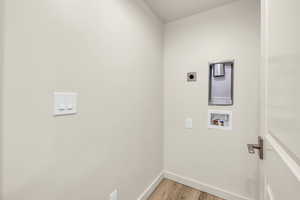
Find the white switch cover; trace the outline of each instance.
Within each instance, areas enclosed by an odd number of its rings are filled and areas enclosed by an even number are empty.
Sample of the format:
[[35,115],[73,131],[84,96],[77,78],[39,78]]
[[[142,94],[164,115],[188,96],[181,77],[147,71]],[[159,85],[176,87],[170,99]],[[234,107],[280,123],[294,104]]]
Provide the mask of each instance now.
[[56,116],[65,115],[76,114],[77,112],[77,93],[69,92],[54,92],[54,115]]
[[118,191],[116,190],[114,191],[110,194],[110,200],[118,200]]
[[192,118],[186,118],[185,121],[185,128],[188,129],[192,129],[193,127],[193,122]]

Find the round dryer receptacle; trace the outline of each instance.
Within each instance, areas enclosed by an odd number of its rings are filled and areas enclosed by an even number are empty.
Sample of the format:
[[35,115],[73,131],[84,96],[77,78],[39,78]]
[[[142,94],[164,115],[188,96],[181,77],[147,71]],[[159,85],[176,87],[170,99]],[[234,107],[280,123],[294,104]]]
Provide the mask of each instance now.
[[187,81],[190,82],[197,81],[197,73],[195,72],[190,72],[188,73],[187,74]]

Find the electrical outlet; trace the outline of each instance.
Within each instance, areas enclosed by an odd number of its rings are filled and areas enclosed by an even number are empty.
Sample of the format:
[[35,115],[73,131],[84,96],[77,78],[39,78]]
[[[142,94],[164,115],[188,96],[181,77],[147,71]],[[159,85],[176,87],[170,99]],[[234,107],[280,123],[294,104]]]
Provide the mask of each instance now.
[[118,192],[119,191],[115,190],[110,194],[110,200],[118,200]]
[[187,73],[187,80],[188,82],[192,82],[197,81],[197,73],[195,72],[191,72]]
[[185,121],[185,128],[188,129],[192,129],[193,127],[193,122],[192,118],[186,118]]

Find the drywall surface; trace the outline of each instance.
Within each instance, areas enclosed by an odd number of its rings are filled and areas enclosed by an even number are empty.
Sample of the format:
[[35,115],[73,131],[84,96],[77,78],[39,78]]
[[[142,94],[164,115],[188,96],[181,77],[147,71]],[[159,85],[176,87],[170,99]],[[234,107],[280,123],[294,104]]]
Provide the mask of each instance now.
[[[259,63],[260,58],[259,1],[240,1],[177,21],[167,24],[165,32],[164,105],[165,136],[164,141],[164,148],[165,170],[236,194],[248,198],[255,198],[257,194],[257,155],[249,155],[246,148],[246,143],[256,143],[258,131]],[[234,72],[234,105],[230,107],[222,107],[208,106],[208,63],[212,61],[235,59]],[[207,115],[208,109],[224,109],[233,111],[233,131],[216,130],[207,128]],[[186,72],[198,72],[198,82],[186,82]],[[186,118],[193,118],[193,129],[184,129],[184,122]]]
[[[3,30],[4,14],[4,2],[1,0],[0,1],[0,145],[2,141],[2,125],[2,103],[3,81],[2,83],[3,77],[3,72],[2,74],[3,66],[3,56],[4,52],[3,37],[4,28]],[[2,188],[2,167],[0,164],[0,198],[1,200]],[[2,148],[0,148],[0,162],[1,160],[1,158]],[[1,165],[1,162],[0,163]]]
[[[1,139],[2,161],[3,200],[84,200],[100,200],[109,199],[109,194],[115,189],[119,189],[119,198],[123,200],[135,200],[162,170],[162,62],[163,28],[161,23],[147,8],[143,3],[133,0],[91,0],[87,1],[75,0],[29,0],[25,1],[13,0],[5,0],[3,94],[3,131]],[[78,93],[78,115],[53,118],[53,91]]]

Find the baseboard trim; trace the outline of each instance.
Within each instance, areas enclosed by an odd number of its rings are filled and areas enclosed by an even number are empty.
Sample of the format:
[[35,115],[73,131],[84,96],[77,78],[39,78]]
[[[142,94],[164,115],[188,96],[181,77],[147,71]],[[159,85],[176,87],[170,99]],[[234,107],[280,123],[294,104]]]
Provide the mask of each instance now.
[[248,198],[219,188],[203,183],[200,182],[196,180],[182,176],[176,174],[168,171],[165,171],[164,173],[164,177],[177,182],[188,186],[199,190],[219,197],[228,200],[253,200]]
[[194,179],[188,178],[169,171],[162,171],[154,180],[145,190],[137,199],[138,200],[147,200],[157,187],[161,181],[165,178],[169,179],[174,181],[188,186],[196,189],[219,197],[228,200],[254,200],[228,191],[212,186],[208,184],[202,183]]
[[162,171],[154,180],[145,190],[138,198],[137,200],[147,200],[157,187],[161,181],[162,181],[164,177],[164,173]]

